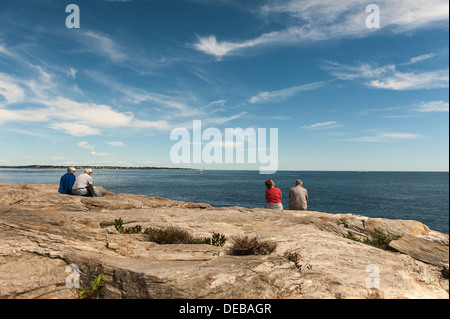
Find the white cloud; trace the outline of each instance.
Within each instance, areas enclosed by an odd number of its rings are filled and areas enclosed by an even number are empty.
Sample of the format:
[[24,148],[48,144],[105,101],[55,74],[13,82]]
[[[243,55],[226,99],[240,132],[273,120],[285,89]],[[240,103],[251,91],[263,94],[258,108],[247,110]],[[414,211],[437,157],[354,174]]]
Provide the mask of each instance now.
[[415,57],[411,58],[409,62],[409,64],[413,64],[429,59],[434,57],[436,55],[433,53],[427,53],[429,54],[425,54]]
[[241,112],[241,113],[225,117],[209,118],[206,119],[202,121],[203,126],[204,125],[217,124],[217,125],[224,124],[233,120],[241,118],[249,113],[247,112]]
[[439,101],[431,101],[429,102],[423,102],[419,104],[415,105],[413,109],[417,112],[449,112],[449,102]]
[[123,147],[124,145],[124,143],[122,142],[116,141],[112,141],[114,142],[107,142],[107,144],[108,144],[115,147]]
[[220,60],[222,57],[240,50],[265,45],[294,44],[331,39],[354,38],[368,37],[378,31],[389,30],[395,32],[408,32],[427,27],[448,27],[448,20],[449,4],[447,0],[431,0],[425,2],[421,0],[380,0],[375,3],[379,6],[382,24],[380,29],[367,29],[365,22],[368,15],[364,10],[369,3],[363,0],[343,0],[339,1],[329,0],[316,1],[312,0],[281,0],[270,2],[261,7],[259,12],[265,19],[273,17],[278,22],[287,24],[286,28],[280,31],[267,32],[255,38],[236,42],[225,41],[218,41],[215,35],[203,36],[197,36],[197,42],[192,46],[197,50],[215,56]]
[[436,70],[438,71],[420,72],[402,72],[394,71],[391,75],[384,78],[370,81],[368,85],[375,88],[395,90],[403,91],[406,90],[429,89],[447,88],[449,85],[449,70]]
[[345,65],[333,62],[329,62],[323,67],[337,78],[343,80],[361,80],[367,87],[403,91],[408,90],[445,88],[449,86],[449,73],[448,69],[444,69],[429,71],[410,71],[404,72],[398,70],[396,65],[377,66],[372,64],[362,63],[353,66]]
[[328,121],[330,122],[325,122],[317,123],[310,125],[301,127],[304,129],[310,129],[315,130],[328,129],[340,127],[340,125],[335,121]]
[[[0,106],[14,103],[22,101],[25,97],[25,92],[23,88],[14,83],[14,79],[5,74],[0,73]],[[3,96],[4,102],[2,102],[1,96]]]
[[82,148],[88,149],[90,150],[95,148],[95,146],[91,145],[88,144],[90,143],[86,141],[82,141],[82,142],[77,143],[78,146]]
[[206,107],[215,106],[223,106],[226,102],[226,100],[222,99],[215,101],[209,103]]
[[4,46],[0,44],[0,55],[8,56],[9,57],[13,57],[13,58],[17,56],[9,50]]
[[127,55],[118,44],[115,43],[112,39],[105,35],[100,34],[96,32],[90,31],[85,32],[81,33],[83,41],[84,48],[90,52],[97,55],[104,56],[108,58],[114,62],[121,62],[129,59]]
[[421,135],[410,133],[405,133],[387,132],[383,132],[381,133],[377,133],[373,135],[368,136],[364,136],[351,139],[350,141],[361,142],[389,142],[405,140],[414,140],[421,139],[424,137]]
[[67,134],[80,137],[83,136],[96,135],[100,135],[101,133],[98,129],[94,128],[92,128],[84,124],[76,123],[64,122],[60,122],[62,123],[54,123],[50,125],[50,128],[57,130],[61,130]]
[[76,75],[78,72],[79,71],[73,68],[69,68],[69,71],[68,69],[67,73],[70,77],[74,79],[76,78]]
[[250,98],[249,102],[253,104],[260,103],[265,103],[274,101],[278,101],[292,96],[304,91],[313,90],[324,86],[324,82],[315,82],[307,84],[304,85],[296,86],[280,90],[271,91],[267,92],[262,92]]
[[189,105],[190,99],[190,93],[185,93],[174,96],[170,96],[163,94],[152,92],[137,88],[131,87],[125,84],[116,82],[112,80],[104,75],[97,72],[93,72],[87,71],[86,74],[90,76],[94,80],[123,95],[123,102],[127,104],[134,104],[139,105],[146,102],[154,104],[154,106],[161,110],[165,114],[165,118],[198,117],[205,114],[202,110],[193,107]]
[[91,152],[91,155],[95,157],[106,157],[117,156],[117,154],[105,153]]
[[16,110],[0,109],[0,125],[10,121],[14,121],[37,122],[41,122],[48,121],[49,119],[46,114],[44,114],[36,110]]

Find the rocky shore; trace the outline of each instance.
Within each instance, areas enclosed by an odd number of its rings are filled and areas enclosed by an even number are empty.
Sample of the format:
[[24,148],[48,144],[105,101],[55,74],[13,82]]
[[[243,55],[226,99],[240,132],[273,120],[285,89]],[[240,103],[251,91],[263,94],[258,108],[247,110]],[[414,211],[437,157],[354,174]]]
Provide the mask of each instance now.
[[[357,299],[392,298],[448,299],[449,236],[432,230],[418,221],[380,219],[350,214],[330,214],[318,212],[279,211],[238,207],[217,208],[203,203],[189,203],[157,197],[111,193],[101,188],[102,198],[81,197],[57,194],[58,184],[16,184],[0,183],[0,298],[78,298],[77,289],[73,287],[74,269],[79,269],[80,289],[90,286],[100,273],[105,284],[98,292],[98,298],[212,299],[309,298]],[[158,244],[149,240],[149,236],[142,232],[130,234],[121,233],[116,230],[114,222],[122,218],[124,227],[179,227],[200,238],[210,237],[213,232],[225,235],[227,239],[224,246],[204,244]],[[229,254],[232,239],[241,236],[257,236],[258,240],[276,242],[276,249],[271,254],[238,256]],[[363,240],[371,239],[378,231],[391,239],[388,251],[369,245]]]

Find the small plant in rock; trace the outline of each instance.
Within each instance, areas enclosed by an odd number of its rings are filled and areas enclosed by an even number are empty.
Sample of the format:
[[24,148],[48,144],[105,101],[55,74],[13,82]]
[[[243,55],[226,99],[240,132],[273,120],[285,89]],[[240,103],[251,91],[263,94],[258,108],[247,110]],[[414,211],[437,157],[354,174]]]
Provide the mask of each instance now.
[[78,294],[78,299],[92,299],[96,298],[98,294],[98,290],[106,284],[102,281],[102,278],[103,274],[99,274],[101,275],[97,276],[93,283],[91,287],[87,289],[79,291],[77,294]]
[[391,250],[391,251],[395,250],[393,249],[388,245],[390,244],[392,240],[396,240],[402,237],[400,236],[391,236],[387,234],[376,228],[374,228],[374,233],[372,239],[365,239],[364,242],[375,247],[386,250]]
[[[303,264],[300,264],[301,256],[298,252],[288,252],[288,251],[284,253],[283,256],[291,262],[294,263],[295,267],[299,270],[302,275],[303,273]],[[312,271],[313,267],[312,265],[308,263],[308,264],[305,265],[306,269]]]
[[343,234],[343,237],[349,239],[360,242],[362,241],[356,237],[351,231],[348,231],[347,234]]
[[373,238],[365,238],[362,240],[358,239],[352,232],[348,231],[348,233],[343,235],[343,237],[369,245],[382,249],[390,251],[396,251],[390,247],[389,244],[394,240],[401,238],[401,236],[391,236],[376,228],[374,228],[374,233],[372,237]]
[[142,226],[140,225],[136,225],[132,227],[124,228],[123,225],[123,220],[120,218],[115,220],[115,228],[118,232],[122,234],[126,234],[141,233],[142,231]]
[[198,242],[200,244],[204,244],[213,245],[219,247],[221,247],[225,245],[226,239],[225,235],[218,233],[213,232],[213,233],[212,237],[207,237],[203,239]]
[[271,253],[276,249],[277,245],[275,242],[267,241],[260,241],[255,237],[251,237],[245,236],[243,237],[236,237],[232,238],[233,242],[232,248],[231,246],[228,252],[232,255],[267,255]]
[[119,219],[115,219],[115,228],[119,233],[123,233],[123,221],[120,217]]
[[285,252],[283,256],[291,262],[294,263],[295,267],[300,270],[301,270],[302,266],[300,263],[301,256],[299,253],[295,252]]

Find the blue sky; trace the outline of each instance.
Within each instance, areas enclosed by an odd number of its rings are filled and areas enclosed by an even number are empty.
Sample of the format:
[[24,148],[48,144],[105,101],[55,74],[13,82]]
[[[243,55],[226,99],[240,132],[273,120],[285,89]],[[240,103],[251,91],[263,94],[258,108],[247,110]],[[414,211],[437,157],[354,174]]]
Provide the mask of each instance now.
[[[207,0],[176,1],[102,0],[48,1],[2,0],[0,10],[0,165],[28,165],[32,164],[191,167],[209,169],[259,169],[253,164],[173,164],[169,153],[176,142],[169,138],[174,128],[191,128],[194,120],[202,120],[202,128],[278,128],[278,169],[284,170],[395,170],[448,171],[449,163],[449,44],[448,1],[437,0],[359,1],[304,0],[264,1]],[[72,3],[80,7],[80,28],[66,28],[66,6]],[[365,10],[368,4],[376,4],[380,11],[380,28],[366,28],[366,18],[370,15]]]

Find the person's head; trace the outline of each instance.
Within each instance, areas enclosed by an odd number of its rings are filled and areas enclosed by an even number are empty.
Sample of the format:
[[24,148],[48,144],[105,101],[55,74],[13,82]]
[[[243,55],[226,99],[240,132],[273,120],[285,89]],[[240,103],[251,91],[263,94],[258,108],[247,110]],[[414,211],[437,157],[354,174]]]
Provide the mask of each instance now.
[[69,173],[75,174],[76,170],[74,167],[69,167],[67,170],[68,174]]
[[303,182],[299,179],[297,180],[296,181],[296,185],[299,186],[297,185],[303,186]]
[[84,171],[85,173],[91,175],[92,173],[92,169],[90,168],[86,168]]
[[273,187],[274,187],[275,184],[272,179],[267,179],[265,182],[266,187],[269,189]]

